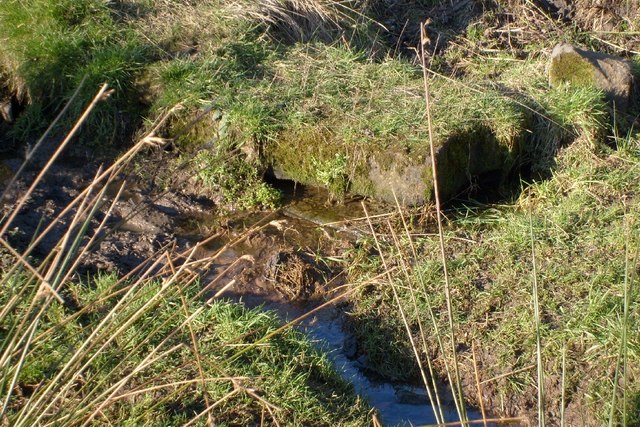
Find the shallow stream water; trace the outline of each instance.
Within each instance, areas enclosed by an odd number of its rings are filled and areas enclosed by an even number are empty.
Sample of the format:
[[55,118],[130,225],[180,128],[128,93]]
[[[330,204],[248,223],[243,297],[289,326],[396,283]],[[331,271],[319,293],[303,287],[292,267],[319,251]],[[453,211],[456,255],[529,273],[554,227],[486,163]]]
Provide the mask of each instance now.
[[[342,286],[344,278],[320,289],[317,295],[303,301],[292,301],[276,289],[265,273],[271,260],[283,251],[301,251],[306,254],[320,254],[323,247],[330,246],[338,258],[359,237],[368,233],[368,225],[362,218],[364,214],[360,199],[347,200],[344,204],[328,205],[326,191],[280,182],[284,197],[284,206],[276,212],[232,215],[228,220],[227,233],[206,245],[199,256],[208,257],[261,223],[262,228],[219,254],[210,269],[204,273],[203,282],[217,277],[216,289],[226,289],[222,296],[244,303],[248,307],[260,306],[277,312],[284,321],[290,321],[318,307],[336,286]],[[113,271],[129,271],[156,251],[158,246],[177,241],[180,248],[185,249],[208,237],[207,223],[220,224],[212,203],[187,192],[172,192],[156,197],[134,184],[127,186],[114,208],[114,232],[105,238],[95,252],[86,257],[86,268]],[[339,303],[317,311],[297,324],[297,328],[316,341],[318,348],[328,353],[337,370],[378,412],[380,421],[385,425],[422,425],[435,423],[433,412],[423,389],[407,384],[390,383],[373,377],[365,358],[354,355],[355,338],[346,329],[345,303]],[[54,167],[48,179],[34,195],[30,204],[16,220],[16,226],[24,230],[24,243],[18,240],[16,245],[25,244],[39,218],[51,214],[43,210],[48,206],[61,208],[67,205],[92,176],[84,166],[73,163]],[[367,208],[372,215],[384,215],[394,209],[367,201]],[[46,256],[57,240],[55,232],[39,246],[40,256]],[[17,158],[2,161],[5,167],[14,172],[20,162]],[[113,199],[122,182],[116,181],[108,188],[107,197]],[[450,408],[446,421],[457,420],[454,411]],[[235,285],[227,286],[233,280]]]
[[[290,247],[320,247],[319,238],[354,239],[366,230],[366,222],[344,221],[350,218],[361,218],[363,214],[360,200],[352,200],[338,206],[327,206],[326,193],[320,190],[299,187],[295,189],[287,187],[285,193],[285,206],[278,212],[270,216],[269,220],[285,224],[281,228],[269,227],[257,238],[248,237],[246,241],[224,251],[217,259],[217,263],[209,273],[210,277],[218,280],[217,288],[223,288],[242,275],[241,269],[258,270],[270,256],[269,249],[283,245],[284,240]],[[297,328],[305,333],[317,343],[318,348],[328,353],[336,368],[378,412],[380,421],[385,425],[411,426],[436,424],[436,419],[424,389],[407,384],[392,383],[374,377],[363,358],[355,358],[349,349],[355,339],[346,331],[344,308],[338,303],[318,310],[297,324]],[[244,304],[249,308],[258,307],[276,311],[284,322],[292,321],[318,307],[323,301],[317,300],[292,302],[275,290],[272,283],[259,273],[245,278],[245,283],[230,285],[223,295]],[[265,214],[259,214],[255,217],[245,217],[234,227],[245,228],[264,218]],[[446,422],[459,420],[453,407],[444,408]],[[210,250],[217,250],[228,242],[224,239],[211,243]],[[253,265],[238,259],[244,255],[250,255],[254,260]],[[373,213],[382,212],[380,207],[370,206]],[[469,414],[475,420],[477,414]]]

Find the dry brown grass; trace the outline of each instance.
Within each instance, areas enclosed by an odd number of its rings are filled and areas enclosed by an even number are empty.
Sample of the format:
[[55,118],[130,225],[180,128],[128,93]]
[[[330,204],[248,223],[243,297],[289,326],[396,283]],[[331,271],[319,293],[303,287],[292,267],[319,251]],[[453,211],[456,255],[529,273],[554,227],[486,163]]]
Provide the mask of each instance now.
[[266,0],[252,1],[240,0],[233,2],[236,12],[268,25],[271,30],[286,41],[292,42],[301,41],[308,41],[315,37],[321,40],[329,40],[341,33],[345,25],[349,25],[362,7],[363,2],[356,0]]

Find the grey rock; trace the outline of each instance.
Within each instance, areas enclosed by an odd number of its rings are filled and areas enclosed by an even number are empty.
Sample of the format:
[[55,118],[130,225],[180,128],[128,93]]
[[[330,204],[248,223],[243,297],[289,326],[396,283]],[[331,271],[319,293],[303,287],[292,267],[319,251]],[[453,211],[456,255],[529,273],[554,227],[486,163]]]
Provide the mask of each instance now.
[[566,43],[559,43],[553,50],[551,56],[551,63],[549,69],[549,80],[552,85],[567,83],[578,86],[593,85],[603,90],[609,102],[620,112],[626,112],[631,102],[634,89],[634,77],[630,62],[619,57],[598,52],[588,51],[578,48]]
[[564,18],[569,18],[573,11],[573,8],[570,2],[566,0],[538,0],[539,5],[544,9],[550,12],[554,15]]
[[395,157],[394,161],[384,167],[376,158],[372,157],[369,160],[369,178],[374,188],[374,196],[379,199],[392,203],[394,202],[394,194],[402,204],[412,206],[424,204],[429,187],[423,178],[423,174],[431,170],[425,170],[428,164],[412,164],[406,156],[399,154],[386,153],[386,157],[390,156]]

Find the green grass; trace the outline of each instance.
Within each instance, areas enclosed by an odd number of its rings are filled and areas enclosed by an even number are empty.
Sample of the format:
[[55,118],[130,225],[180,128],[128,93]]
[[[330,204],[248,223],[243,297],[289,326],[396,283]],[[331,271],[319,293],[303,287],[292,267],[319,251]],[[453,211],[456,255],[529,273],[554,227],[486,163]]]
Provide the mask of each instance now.
[[118,102],[102,105],[93,116],[89,123],[92,129],[90,141],[93,146],[108,148],[109,144],[121,144],[120,138],[140,123],[134,112],[139,106],[133,85],[143,63],[150,57],[150,46],[134,34],[125,26],[118,24],[109,5],[103,1],[89,0],[52,2],[47,0],[20,1],[8,0],[0,13],[0,26],[4,40],[0,49],[0,67],[8,76],[13,90],[20,94],[28,103],[27,112],[19,117],[12,131],[16,139],[25,140],[42,131],[86,75],[87,80],[82,90],[80,99],[70,117],[77,117],[83,103],[89,100],[100,84],[106,82],[116,90],[114,97]]
[[206,190],[222,196],[222,202],[234,209],[242,210],[260,208],[274,209],[279,205],[280,197],[280,192],[265,183],[258,174],[256,166],[252,165],[245,160],[237,157],[216,156],[206,151],[200,151],[193,160],[195,168],[198,172],[195,180],[202,184]]
[[[23,144],[39,135],[86,76],[80,98],[57,130],[62,132],[104,81],[115,90],[108,102],[101,102],[80,135],[80,142],[103,152],[126,146],[136,132],[144,133],[164,112],[181,105],[158,132],[175,152],[159,180],[171,184],[176,171],[188,166],[196,184],[234,208],[274,207],[277,194],[260,179],[266,169],[275,168],[302,183],[327,187],[335,200],[350,192],[373,195],[368,162],[373,158],[384,167],[425,164],[429,156],[421,70],[407,53],[416,43],[415,31],[419,16],[432,6],[446,7],[452,2],[432,0],[399,2],[391,12],[385,2],[281,1],[191,1],[6,0],[0,13],[0,69],[3,91],[16,93],[25,106],[10,133]],[[493,169],[509,174],[514,161],[524,163],[528,179],[549,178],[523,186],[522,194],[505,206],[475,207],[448,212],[447,254],[453,289],[455,326],[466,333],[455,338],[465,362],[473,342],[477,342],[483,379],[518,371],[485,384],[483,390],[495,409],[516,402],[534,408],[536,337],[540,338],[548,416],[552,420],[562,388],[567,402],[587,408],[584,413],[599,420],[633,418],[640,392],[627,378],[635,378],[639,343],[633,333],[622,343],[623,332],[635,330],[638,309],[635,293],[624,299],[625,247],[636,248],[639,144],[635,135],[617,139],[618,152],[601,144],[613,142],[609,114],[601,93],[591,88],[549,87],[543,50],[562,39],[611,50],[625,34],[586,33],[550,20],[528,7],[530,2],[497,1],[497,7],[468,21],[454,14],[451,25],[436,19],[432,26],[442,34],[441,51],[431,59],[434,130],[438,148],[446,142],[452,147],[439,161],[466,171],[463,177],[452,167],[441,168],[442,190],[451,196],[466,184],[476,185],[481,165],[459,161],[472,157],[471,142],[483,141],[482,154],[495,154]],[[232,391],[229,381],[202,386],[196,383],[168,387],[128,400],[111,400],[100,394],[129,373],[168,332],[177,334],[162,346],[181,345],[157,366],[134,374],[123,390],[161,380],[198,379],[199,373],[179,369],[206,349],[217,361],[205,367],[209,376],[242,372],[233,355],[237,346],[256,337],[233,334],[233,328],[260,333],[275,326],[273,316],[222,302],[208,306],[194,299],[188,302],[185,313],[200,309],[194,331],[203,339],[203,349],[189,348],[190,332],[176,323],[182,314],[154,307],[119,333],[86,367],[87,385],[74,382],[54,415],[75,414],[82,420],[103,401],[107,417],[144,422],[152,409],[164,413],[166,423],[181,422],[201,409]],[[5,414],[15,418],[32,393],[39,397],[60,367],[86,341],[97,320],[114,307],[115,296],[94,307],[114,279],[97,279],[65,288],[70,306],[51,302],[42,320],[23,333],[51,328],[51,334],[18,348],[28,348],[16,391]],[[287,424],[334,423],[329,413],[340,405],[325,401],[316,379],[333,381],[324,361],[294,332],[264,347],[259,346],[242,355],[254,386],[269,391]],[[355,299],[354,325],[370,362],[384,375],[394,379],[418,378],[391,288],[370,286]],[[428,238],[417,241],[420,256],[413,263],[414,279],[396,278],[418,291],[418,310],[407,287],[397,287],[414,327],[432,325],[428,313],[433,308],[444,338],[448,327],[436,242]],[[38,316],[28,304],[37,284],[25,274],[7,276],[3,303],[16,294],[21,300],[2,320],[16,326],[21,315]],[[254,423],[263,403],[243,391],[221,402],[215,414],[224,425],[226,413]],[[138,304],[150,300],[160,284],[150,280],[102,334],[103,343]],[[538,261],[540,325],[532,321],[531,233]],[[446,368],[438,341],[429,341],[426,353],[444,378]],[[388,20],[391,13],[405,39],[393,40],[373,19]],[[379,267],[379,259],[359,254],[350,267],[354,273]],[[10,351],[12,364],[3,365],[5,393],[17,368],[16,347]],[[170,308],[183,307],[180,297],[162,288],[162,299]],[[407,246],[389,245],[395,257],[413,258]],[[269,377],[281,377],[296,387],[287,392],[282,384],[264,382]],[[132,352],[131,360],[113,362],[117,352]],[[259,360],[284,359],[271,370]],[[473,384],[469,364],[464,367],[465,384]],[[624,23],[632,30],[638,19],[629,16]],[[352,423],[363,419],[357,404]],[[184,294],[190,296],[194,285],[184,284]],[[563,388],[556,385],[563,365]],[[470,400],[478,392],[466,388]],[[80,354],[87,362],[93,353]]]
[[[193,253],[179,254],[165,251],[139,265],[135,272],[125,278],[103,273],[80,280],[74,270],[93,241],[107,229],[89,226],[104,199],[104,193],[114,177],[126,167],[126,161],[146,147],[144,138],[90,185],[93,192],[83,191],[66,207],[73,215],[61,235],[49,236],[58,240],[55,250],[45,259],[30,257],[33,246],[14,250],[8,242],[13,220],[31,194],[21,194],[0,222],[1,261],[0,298],[0,417],[13,426],[28,426],[51,422],[57,425],[246,425],[264,422],[285,425],[365,425],[370,417],[368,405],[356,395],[352,386],[340,377],[325,354],[318,351],[313,342],[287,324],[284,328],[277,314],[259,309],[249,310],[240,304],[222,300],[212,295],[211,283],[201,283],[198,265],[208,270],[216,256],[192,259]],[[48,231],[40,230],[32,237],[34,246]]]
[[[145,283],[128,296],[108,296],[116,290],[129,290],[133,284],[116,284],[117,279],[111,275],[80,284],[70,284],[63,295],[71,309],[55,302],[48,309],[35,332],[36,337],[30,349],[4,417],[15,425],[29,425],[42,415],[36,411],[19,421],[20,410],[34,410],[30,406],[71,357],[82,351],[80,360],[87,363],[80,376],[64,378],[77,384],[40,421],[57,420],[65,425],[80,425],[105,398],[107,402],[94,422],[104,424],[126,420],[127,425],[172,425],[186,422],[206,408],[206,398],[213,404],[239,386],[254,390],[273,406],[273,417],[287,425],[363,425],[367,407],[354,397],[352,388],[334,372],[330,362],[301,334],[291,330],[272,338],[234,359],[235,353],[277,329],[280,325],[276,315],[258,309],[248,310],[237,304],[221,301],[206,303],[195,296],[202,286],[196,282],[188,286],[176,284],[173,290],[163,290],[159,280]],[[219,425],[258,423],[262,412],[262,403],[243,391],[222,403],[211,415]],[[150,353],[170,351],[130,377],[126,385],[108,400],[103,393],[133,372]],[[15,324],[27,313],[27,306],[19,305],[3,321],[4,328]],[[90,338],[108,312],[111,316],[103,332]],[[133,313],[160,294],[160,298],[135,319]],[[18,292],[5,289],[1,296],[3,306]],[[197,354],[191,345],[190,331],[198,338]],[[10,329],[3,328],[3,343],[11,339]],[[204,387],[200,381],[199,368],[207,381]],[[20,288],[29,286],[25,280],[15,284]],[[189,328],[180,326],[191,315]],[[118,301],[126,302],[120,310],[114,308]],[[155,387],[159,388],[136,394],[136,391]],[[135,320],[124,329],[117,329],[131,320]],[[89,339],[91,348],[81,349]],[[13,369],[8,368],[4,375],[12,374]],[[181,297],[189,302],[183,307]],[[235,377],[237,384],[226,378]],[[131,397],[117,398],[130,393]]]

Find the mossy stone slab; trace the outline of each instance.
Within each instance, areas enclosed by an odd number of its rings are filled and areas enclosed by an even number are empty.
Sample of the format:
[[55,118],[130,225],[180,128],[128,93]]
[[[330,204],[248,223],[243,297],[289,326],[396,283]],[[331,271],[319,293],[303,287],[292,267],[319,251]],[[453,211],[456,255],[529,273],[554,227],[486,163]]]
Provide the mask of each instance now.
[[595,86],[603,91],[616,110],[623,112],[627,110],[631,102],[634,88],[634,77],[630,63],[622,58],[615,56],[597,52],[583,50],[566,43],[560,43],[552,50],[549,72],[549,80],[551,85],[567,84],[578,86]]
[[[373,197],[379,200],[394,203],[396,197],[405,206],[419,206],[434,200],[433,175],[427,140],[423,145],[412,150],[395,147],[360,147],[358,156],[350,156],[350,162],[344,178],[349,181],[345,186],[349,193]],[[498,182],[505,177],[513,167],[524,139],[524,132],[509,145],[500,140],[489,126],[479,125],[453,132],[445,138],[434,143],[440,195],[443,200],[452,198],[477,178],[487,174],[499,177]],[[321,186],[309,158],[331,159],[341,147],[341,143],[331,140],[330,135],[324,134],[323,138],[310,141],[304,138],[292,139],[272,145],[267,155],[271,169],[277,178],[293,180],[304,184]]]

